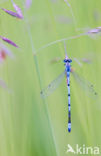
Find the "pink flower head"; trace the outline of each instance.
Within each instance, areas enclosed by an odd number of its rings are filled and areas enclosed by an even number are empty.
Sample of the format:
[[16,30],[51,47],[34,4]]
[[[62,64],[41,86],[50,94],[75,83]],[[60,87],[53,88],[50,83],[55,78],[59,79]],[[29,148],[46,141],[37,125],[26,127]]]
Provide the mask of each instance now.
[[0,36],[1,39],[11,45],[17,48],[18,48],[18,45],[17,45],[12,41],[4,37]]
[[0,53],[0,63],[1,63],[6,59],[6,55],[5,50],[4,52],[1,48]]
[[10,49],[8,49],[5,45],[0,43],[0,63],[2,63],[6,58],[8,55],[12,60],[14,57],[14,56]]

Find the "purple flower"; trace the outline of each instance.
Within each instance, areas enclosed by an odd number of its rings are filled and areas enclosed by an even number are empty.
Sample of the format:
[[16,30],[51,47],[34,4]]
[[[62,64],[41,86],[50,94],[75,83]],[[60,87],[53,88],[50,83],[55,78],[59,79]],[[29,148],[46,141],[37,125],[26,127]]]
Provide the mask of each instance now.
[[17,18],[22,19],[22,17],[17,13],[3,8],[1,9],[10,15]]
[[97,28],[92,29],[88,31],[88,34],[93,34],[100,33],[101,31],[101,27],[97,27]]
[[17,48],[19,48],[18,45],[17,45],[12,41],[4,37],[0,36],[1,39],[11,45]]
[[22,19],[23,19],[23,15],[21,9],[14,3],[13,2],[13,6],[17,13],[20,17]]
[[23,15],[20,8],[14,3],[13,2],[13,6],[16,11],[17,12],[13,12],[13,11],[2,8],[2,10],[9,14],[10,15],[19,19],[23,19]]
[[25,8],[26,7],[28,9],[29,9],[32,3],[32,0],[26,0]]

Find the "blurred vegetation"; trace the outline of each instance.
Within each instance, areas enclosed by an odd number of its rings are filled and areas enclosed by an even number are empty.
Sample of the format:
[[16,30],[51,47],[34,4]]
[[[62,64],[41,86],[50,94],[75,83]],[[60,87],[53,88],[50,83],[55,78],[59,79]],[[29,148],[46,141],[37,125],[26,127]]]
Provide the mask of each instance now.
[[[4,36],[11,39],[20,46],[19,50],[9,45],[8,46],[13,52],[16,58],[12,60],[8,57],[0,68],[0,76],[8,85],[13,91],[12,95],[5,90],[6,89],[0,88],[0,156],[60,156],[73,155],[66,153],[68,143],[75,148],[75,144],[90,146],[100,146],[101,142],[101,134],[100,136],[101,128],[100,124],[101,110],[100,96],[101,90],[101,75],[100,71],[101,61],[101,51],[100,53],[101,46],[100,41],[101,41],[100,37],[93,39],[87,36],[82,36],[76,39],[66,41],[67,51],[70,58],[76,57],[77,58],[83,58],[89,55],[90,52],[94,56],[91,64],[84,64],[81,69],[74,61],[71,66],[82,76],[93,84],[98,94],[97,100],[93,98],[93,93],[90,97],[86,95],[86,90],[83,90],[71,75],[71,94],[72,116],[72,132],[69,134],[67,130],[68,112],[67,108],[68,104],[66,83],[65,79],[55,92],[44,100],[40,96],[40,91],[54,79],[65,69],[62,61],[64,58],[64,47],[62,42],[48,47],[42,50],[33,56],[34,51],[35,52],[44,45],[56,40],[80,34],[83,31],[76,31],[72,16],[69,7],[65,4],[63,0],[43,0],[37,1],[33,0],[32,4],[29,10],[24,10],[24,1],[15,1],[23,11],[24,15],[24,20],[19,20],[8,15],[1,10],[0,13],[0,35]],[[71,0],[70,2],[75,16],[77,28],[87,28],[85,27],[94,28],[101,25],[101,1],[92,0],[83,0],[85,1],[77,0]],[[9,10],[13,10],[12,2],[8,1],[4,2],[2,1],[0,6]],[[56,57],[61,57],[61,62],[57,63],[53,65],[49,64],[50,61]]]

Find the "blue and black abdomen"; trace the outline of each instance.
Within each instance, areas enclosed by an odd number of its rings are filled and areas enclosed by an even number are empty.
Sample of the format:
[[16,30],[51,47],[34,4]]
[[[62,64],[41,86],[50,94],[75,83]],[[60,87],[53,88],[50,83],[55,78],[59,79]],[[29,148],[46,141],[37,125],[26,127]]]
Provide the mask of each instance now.
[[70,59],[65,59],[64,61],[65,65],[65,69],[66,73],[67,81],[68,95],[68,132],[71,132],[71,106],[70,93],[70,77],[71,67],[70,63],[73,61]]

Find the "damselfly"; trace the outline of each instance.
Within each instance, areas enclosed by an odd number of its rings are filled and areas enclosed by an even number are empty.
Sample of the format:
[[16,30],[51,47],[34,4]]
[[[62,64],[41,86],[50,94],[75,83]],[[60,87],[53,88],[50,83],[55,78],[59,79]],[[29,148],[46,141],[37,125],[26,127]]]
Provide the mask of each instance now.
[[68,132],[71,132],[71,106],[70,91],[70,74],[71,72],[74,77],[78,82],[81,86],[84,86],[84,89],[88,90],[89,92],[93,92],[95,96],[96,94],[97,96],[97,94],[94,89],[92,84],[89,82],[80,77],[74,70],[75,69],[71,68],[71,66],[72,60],[68,58],[67,54],[66,53],[66,46],[65,49],[65,59],[63,61],[65,66],[65,70],[54,80],[44,89],[41,91],[41,94],[42,98],[45,98],[51,94],[59,85],[62,81],[65,75],[66,75],[67,84],[68,92]]

